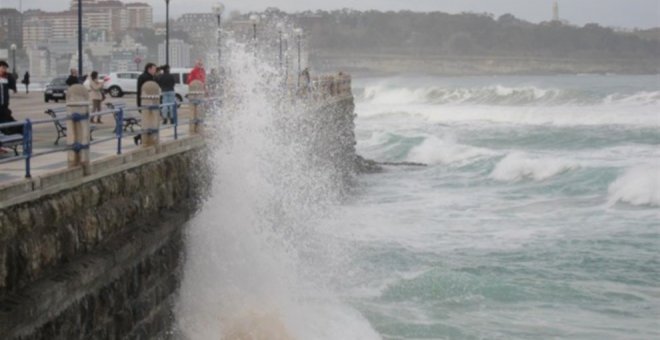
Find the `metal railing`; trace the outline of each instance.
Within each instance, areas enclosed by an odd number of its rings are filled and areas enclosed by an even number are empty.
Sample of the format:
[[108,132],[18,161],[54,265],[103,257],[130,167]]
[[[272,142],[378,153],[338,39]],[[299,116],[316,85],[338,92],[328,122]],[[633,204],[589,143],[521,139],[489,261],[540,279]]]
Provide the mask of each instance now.
[[[180,123],[179,116],[179,103],[176,103],[127,108],[124,104],[115,104],[115,108],[89,114],[83,113],[73,113],[54,118],[34,120],[26,119],[21,122],[4,123],[0,124],[0,131],[9,128],[22,126],[23,130],[21,147],[22,151],[20,155],[0,159],[0,164],[21,161],[25,161],[25,178],[31,178],[31,162],[33,158],[55,153],[73,151],[77,153],[94,145],[116,140],[117,144],[116,154],[121,155],[123,151],[122,142],[123,138],[147,134],[155,134],[168,129],[173,129],[173,140],[179,140],[179,127],[193,124],[198,125],[205,123],[203,119],[196,118]],[[89,144],[74,143],[61,147],[55,147],[35,153],[33,149],[34,135],[34,126],[38,125],[51,124],[58,122],[75,121],[112,115],[115,123],[114,136],[94,140],[90,140]],[[162,112],[164,108],[172,111],[172,125],[159,125],[159,129],[145,129],[141,127],[139,131],[131,132],[124,131],[124,119],[127,113],[135,112],[139,114],[142,110],[158,110]],[[193,105],[194,109],[215,99],[189,100],[189,105]],[[66,111],[66,107],[51,109],[51,111],[59,113]],[[90,126],[90,134],[94,131],[93,126]],[[66,133],[73,133],[72,130]]]

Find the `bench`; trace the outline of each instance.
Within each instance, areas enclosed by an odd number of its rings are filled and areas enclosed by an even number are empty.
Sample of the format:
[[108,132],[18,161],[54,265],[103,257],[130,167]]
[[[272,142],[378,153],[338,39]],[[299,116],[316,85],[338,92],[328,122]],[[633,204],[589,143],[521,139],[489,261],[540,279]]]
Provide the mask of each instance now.
[[1,132],[0,133],[0,147],[4,147],[11,148],[14,152],[15,156],[19,155],[18,151],[18,147],[22,145],[23,143],[23,135],[19,134],[16,134],[6,135]]
[[[131,132],[134,132],[134,127],[136,126],[141,128],[140,121],[141,123],[141,116],[125,112],[124,113],[123,120],[122,124],[124,132],[127,132],[129,128]],[[115,104],[109,102],[105,104],[108,110],[113,110],[123,108],[127,106],[122,103]],[[117,117],[117,112],[112,113],[116,121]]]
[[[49,115],[52,119],[57,132],[57,137],[53,145],[58,145],[61,138],[67,136],[67,129],[66,125],[62,123],[62,119],[68,115],[66,108],[57,108],[55,109],[49,109],[45,111],[45,114]],[[93,140],[92,135],[96,128],[96,126],[90,126],[90,140]]]

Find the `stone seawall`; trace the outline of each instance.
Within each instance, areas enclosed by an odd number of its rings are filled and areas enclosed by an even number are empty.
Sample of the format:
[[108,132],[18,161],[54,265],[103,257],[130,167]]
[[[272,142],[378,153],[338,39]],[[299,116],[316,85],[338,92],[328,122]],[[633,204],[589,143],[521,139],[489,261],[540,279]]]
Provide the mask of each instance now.
[[[166,329],[170,309],[167,302],[176,290],[182,255],[181,227],[195,210],[207,187],[208,171],[204,171],[204,143],[201,137],[193,137],[149,148],[94,164],[91,176],[77,177],[70,174],[76,168],[58,173],[60,180],[34,179],[31,187],[42,185],[36,190],[27,190],[0,209],[0,333],[4,339],[124,338],[133,334],[149,338]],[[50,181],[53,185],[43,186]]]

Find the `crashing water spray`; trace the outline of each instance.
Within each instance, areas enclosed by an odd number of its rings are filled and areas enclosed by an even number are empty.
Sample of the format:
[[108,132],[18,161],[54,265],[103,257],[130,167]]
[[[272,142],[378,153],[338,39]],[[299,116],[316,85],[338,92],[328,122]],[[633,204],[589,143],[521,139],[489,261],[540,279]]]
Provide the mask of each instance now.
[[[211,197],[188,228],[184,275],[176,310],[176,332],[186,339],[361,339],[378,338],[361,316],[328,293],[320,291],[312,272],[323,270],[323,264],[301,260],[301,253],[321,252],[310,227],[341,197],[341,184],[334,168],[318,160],[318,144],[314,140],[319,129],[309,119],[309,107],[284,95],[282,75],[278,68],[263,60],[246,45],[231,42],[231,55],[227,58],[226,101],[208,130],[212,133],[209,144],[213,157],[215,175]],[[309,265],[317,266],[313,271],[304,267]]]

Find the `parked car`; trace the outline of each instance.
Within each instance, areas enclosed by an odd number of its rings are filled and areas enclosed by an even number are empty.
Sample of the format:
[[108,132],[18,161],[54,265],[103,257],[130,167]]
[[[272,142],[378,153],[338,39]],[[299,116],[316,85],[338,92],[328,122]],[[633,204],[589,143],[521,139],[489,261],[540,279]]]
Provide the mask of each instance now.
[[170,73],[174,76],[176,84],[175,86],[176,98],[178,102],[183,102],[185,98],[187,98],[188,93],[188,89],[187,80],[188,76],[192,70],[192,68],[171,68]]
[[50,81],[46,86],[44,93],[44,101],[47,103],[54,99],[55,102],[59,102],[59,100],[66,100],[66,94],[68,87],[66,83],[67,76],[58,76]]
[[114,72],[109,74],[103,78],[104,84],[104,90],[112,97],[121,97],[126,94],[137,93],[137,80],[141,72],[135,72],[127,71],[125,72]]

